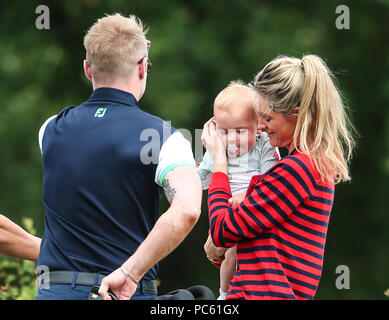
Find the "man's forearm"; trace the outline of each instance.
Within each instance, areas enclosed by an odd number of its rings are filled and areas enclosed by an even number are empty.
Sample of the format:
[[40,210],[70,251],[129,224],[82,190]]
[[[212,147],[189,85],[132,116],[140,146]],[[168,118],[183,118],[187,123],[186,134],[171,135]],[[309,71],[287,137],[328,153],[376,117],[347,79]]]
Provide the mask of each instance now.
[[171,204],[170,208],[166,212],[160,216],[152,230],[133,255],[124,263],[124,267],[140,278],[152,267],[176,248],[182,242],[192,229],[196,223],[200,215],[201,209],[202,190],[200,178],[194,168],[187,166],[182,166],[174,169],[166,174],[163,180],[163,187],[166,197]]
[[148,270],[172,251],[182,242],[192,229],[199,217],[199,213],[197,209],[193,208],[193,210],[176,206],[171,206],[165,213],[160,216],[155,225],[147,237],[134,254],[124,263],[124,267],[137,275],[137,276],[142,277]]
[[41,239],[30,234],[23,229],[19,226],[4,216],[0,214],[0,253],[10,256],[18,258],[26,259],[35,261],[38,259]]

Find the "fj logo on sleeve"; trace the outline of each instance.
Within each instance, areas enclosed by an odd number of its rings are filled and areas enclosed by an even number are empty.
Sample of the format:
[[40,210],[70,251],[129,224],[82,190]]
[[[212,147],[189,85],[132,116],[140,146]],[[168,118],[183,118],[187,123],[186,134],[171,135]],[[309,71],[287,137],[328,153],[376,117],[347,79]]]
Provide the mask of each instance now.
[[95,113],[94,116],[94,117],[99,118],[105,117],[104,116],[106,112],[107,108],[98,108]]

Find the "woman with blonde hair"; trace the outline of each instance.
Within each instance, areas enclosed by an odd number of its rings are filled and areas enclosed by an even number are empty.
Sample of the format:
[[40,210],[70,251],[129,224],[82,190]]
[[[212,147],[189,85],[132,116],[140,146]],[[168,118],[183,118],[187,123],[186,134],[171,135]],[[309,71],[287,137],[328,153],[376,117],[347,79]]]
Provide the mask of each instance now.
[[347,117],[340,93],[335,85],[333,75],[321,58],[314,55],[306,55],[301,59],[290,57],[278,57],[266,65],[254,78],[254,87],[258,93],[257,111],[260,117],[260,127],[268,134],[272,147],[287,147],[289,154],[264,174],[253,178],[244,201],[232,207],[231,194],[226,168],[226,155],[212,119],[205,124],[202,141],[215,160],[215,169],[209,189],[208,203],[211,234],[214,245],[206,247],[206,254],[214,260],[222,260],[225,248],[237,245],[237,269],[230,284],[227,299],[314,299],[321,276],[328,223],[333,204],[335,183],[350,180],[349,167],[354,141],[351,134],[352,127]]

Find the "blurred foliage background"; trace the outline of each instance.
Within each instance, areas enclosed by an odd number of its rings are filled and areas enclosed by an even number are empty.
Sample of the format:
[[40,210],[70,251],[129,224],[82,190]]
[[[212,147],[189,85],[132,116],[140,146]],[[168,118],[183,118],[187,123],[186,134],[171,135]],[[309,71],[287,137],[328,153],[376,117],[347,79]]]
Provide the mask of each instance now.
[[[280,54],[300,57],[309,52],[323,57],[335,73],[349,109],[351,117],[360,134],[352,163],[352,182],[338,185],[327,240],[324,268],[316,299],[385,299],[384,292],[389,286],[389,202],[388,198],[389,156],[389,108],[385,106],[389,96],[388,0],[320,1],[296,0],[285,1],[257,0],[188,0],[142,1],[110,0],[28,1],[0,1],[0,146],[0,212],[21,226],[24,216],[32,219],[38,236],[42,236],[44,211],[42,203],[41,184],[42,180],[41,159],[37,138],[39,128],[46,119],[68,105],[77,105],[87,99],[91,92],[91,85],[83,76],[82,63],[84,58],[83,37],[88,28],[102,15],[119,12],[125,15],[136,14],[149,26],[148,38],[152,41],[150,53],[153,68],[148,80],[147,92],[140,102],[143,109],[171,122],[177,128],[185,128],[193,132],[211,117],[214,97],[232,80],[241,79],[247,82],[270,60]],[[218,292],[218,270],[208,263],[202,248],[207,235],[206,193],[204,193],[203,215],[190,235],[176,251],[160,263],[160,293],[203,283]],[[0,255],[0,289],[6,292],[0,298],[31,298],[31,285],[14,279],[31,275],[31,266]],[[334,284],[338,276],[335,272],[337,265],[347,265],[350,270],[350,290],[338,290]],[[35,11],[39,4],[45,4],[50,9],[50,30],[38,30],[34,24],[39,16]],[[337,30],[335,22],[339,15],[335,13],[337,5],[347,5],[350,10],[350,29]],[[168,207],[164,198],[161,205],[161,212]],[[12,286],[20,286],[15,294],[10,293]]]

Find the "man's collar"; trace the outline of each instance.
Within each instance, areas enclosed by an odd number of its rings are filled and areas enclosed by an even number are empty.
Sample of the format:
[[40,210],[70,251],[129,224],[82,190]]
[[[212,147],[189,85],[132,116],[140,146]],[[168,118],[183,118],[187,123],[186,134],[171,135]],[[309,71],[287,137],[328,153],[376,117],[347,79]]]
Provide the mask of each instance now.
[[90,96],[88,100],[88,102],[99,101],[111,101],[113,102],[125,104],[130,106],[134,106],[134,105],[138,106],[138,103],[136,99],[133,94],[130,93],[125,91],[113,88],[106,87],[102,87],[94,90],[92,94]]

